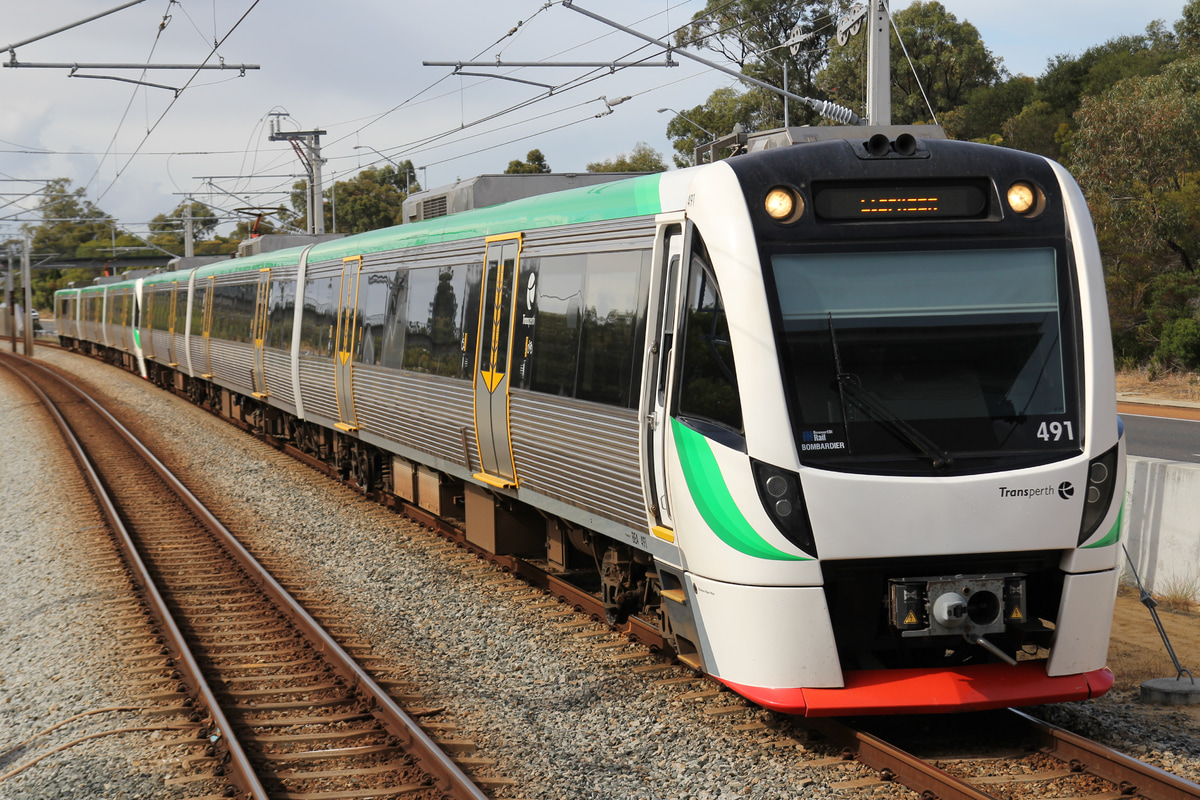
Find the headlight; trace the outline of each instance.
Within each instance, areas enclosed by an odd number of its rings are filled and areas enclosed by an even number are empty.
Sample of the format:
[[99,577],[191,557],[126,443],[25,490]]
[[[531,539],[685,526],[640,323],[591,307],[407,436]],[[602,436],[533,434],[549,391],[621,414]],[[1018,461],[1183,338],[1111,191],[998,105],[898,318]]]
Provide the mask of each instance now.
[[794,545],[813,557],[817,556],[814,536],[797,474],[751,458],[757,489],[764,508],[781,533]]
[[1006,196],[1009,207],[1019,215],[1030,218],[1038,216],[1044,208],[1045,204],[1044,196],[1037,187],[1027,181],[1018,181],[1010,186]]
[[799,219],[804,214],[804,200],[793,190],[786,187],[775,187],[768,192],[764,200],[764,209],[768,216],[781,223],[790,223]]
[[1102,455],[1092,460],[1089,464],[1084,508],[1078,542],[1080,546],[1093,535],[1107,514],[1115,491],[1118,450],[1118,444]]

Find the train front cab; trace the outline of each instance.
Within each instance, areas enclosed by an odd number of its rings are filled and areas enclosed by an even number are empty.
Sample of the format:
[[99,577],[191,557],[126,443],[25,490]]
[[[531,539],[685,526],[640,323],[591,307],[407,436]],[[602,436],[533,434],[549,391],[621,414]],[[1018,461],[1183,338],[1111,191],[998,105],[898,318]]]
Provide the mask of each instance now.
[[[1124,455],[1115,408],[1111,351],[1099,255],[1083,198],[1067,173],[1041,159],[951,142],[921,142],[922,164],[891,157],[873,163],[850,142],[826,142],[734,161],[699,175],[689,191],[688,224],[694,226],[679,278],[679,319],[661,436],[667,497],[648,497],[656,535],[669,536],[679,555],[658,557],[664,604],[681,653],[743,695],[771,709],[811,715],[969,710],[1097,697],[1112,685],[1105,661],[1116,581]],[[1019,178],[1035,189],[1040,205],[1024,216],[1005,204],[1008,186]],[[897,205],[933,207],[956,194],[969,198],[938,212],[888,215]],[[771,191],[786,188],[794,208],[773,218]],[[864,222],[855,205],[865,201],[881,209]],[[970,163],[969,181],[954,181]],[[862,179],[844,181],[848,167]]]

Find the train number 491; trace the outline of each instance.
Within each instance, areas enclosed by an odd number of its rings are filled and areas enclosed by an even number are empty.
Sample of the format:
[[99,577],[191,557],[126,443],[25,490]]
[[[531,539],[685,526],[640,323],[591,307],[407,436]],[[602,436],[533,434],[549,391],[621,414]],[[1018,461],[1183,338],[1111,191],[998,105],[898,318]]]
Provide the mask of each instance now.
[[1064,435],[1069,442],[1075,438],[1071,421],[1067,421],[1061,422],[1055,421],[1053,422],[1042,422],[1036,434],[1038,438],[1044,441],[1059,441],[1063,439]]

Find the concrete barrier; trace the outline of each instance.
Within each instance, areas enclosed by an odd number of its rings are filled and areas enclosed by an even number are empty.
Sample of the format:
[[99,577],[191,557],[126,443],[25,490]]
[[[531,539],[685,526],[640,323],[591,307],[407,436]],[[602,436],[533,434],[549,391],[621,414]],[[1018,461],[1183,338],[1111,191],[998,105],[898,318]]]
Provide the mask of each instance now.
[[1145,587],[1156,594],[1172,593],[1200,588],[1200,464],[1128,456],[1122,539]]

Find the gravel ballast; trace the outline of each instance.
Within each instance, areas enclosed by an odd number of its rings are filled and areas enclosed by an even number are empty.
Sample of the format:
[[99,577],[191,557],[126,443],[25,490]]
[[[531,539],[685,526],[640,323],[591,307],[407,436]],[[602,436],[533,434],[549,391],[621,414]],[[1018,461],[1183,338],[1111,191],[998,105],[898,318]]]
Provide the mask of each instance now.
[[[834,783],[870,774],[858,765],[814,766],[835,751],[794,731],[787,722],[724,691],[715,697],[679,699],[710,684],[655,685],[655,680],[687,674],[678,669],[641,675],[591,642],[557,628],[547,613],[497,590],[497,572],[477,569],[479,563],[430,553],[426,535],[411,522],[380,509],[209,415],[131,375],[82,357],[41,349],[38,357],[75,373],[148,422],[165,461],[192,474],[193,492],[238,510],[232,524],[253,548],[283,559],[311,580],[311,588],[346,609],[347,620],[374,643],[376,654],[395,658],[434,703],[449,707],[459,737],[479,743],[479,756],[497,761],[493,773],[516,781],[496,795],[529,798],[772,798],[846,796]],[[86,575],[71,578],[78,595],[53,601],[64,607],[61,620],[33,613],[48,602],[7,590],[11,580],[32,587],[49,582],[49,573],[80,568],[48,543],[85,523],[64,518],[45,519],[47,491],[12,500],[15,466],[7,458],[0,469],[6,592],[0,619],[1,720],[8,723],[0,739],[0,751],[26,736],[10,730],[19,720],[26,731],[44,726],[50,704],[70,704],[63,717],[85,705],[117,705],[111,697],[53,700],[63,682],[33,665],[26,649],[49,642],[42,625],[65,631],[86,622]],[[1200,737],[1169,715],[1150,730],[1138,708],[1116,698],[1055,709],[1055,720],[1131,752],[1195,781],[1200,775]],[[26,429],[16,391],[0,377],[0,447],[4,453],[36,453],[46,433]],[[99,649],[78,634],[66,636],[81,652],[54,653],[84,677],[101,670],[86,660]],[[0,797],[80,796],[69,794],[10,794],[18,784],[0,781]],[[895,786],[856,791],[885,796],[906,794]],[[39,564],[14,566],[10,554]],[[97,792],[96,796],[164,796]],[[724,706],[739,707],[733,714],[713,714]],[[762,721],[766,729],[743,729]]]
[[131,710],[94,713],[20,747],[27,739],[73,717],[95,711],[145,704],[131,695],[128,677],[104,627],[102,605],[120,598],[94,571],[95,553],[83,543],[104,521],[91,504],[56,504],[55,499],[85,491],[75,463],[58,445],[59,433],[40,410],[40,404],[6,370],[0,369],[0,571],[4,593],[0,606],[0,777],[0,798],[167,798],[195,796],[184,788],[166,785],[173,776],[169,752],[156,746],[165,734],[147,730],[100,736],[53,755],[10,777],[18,769],[68,742],[120,729],[154,726],[157,722]]

